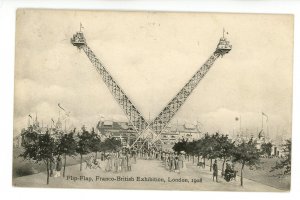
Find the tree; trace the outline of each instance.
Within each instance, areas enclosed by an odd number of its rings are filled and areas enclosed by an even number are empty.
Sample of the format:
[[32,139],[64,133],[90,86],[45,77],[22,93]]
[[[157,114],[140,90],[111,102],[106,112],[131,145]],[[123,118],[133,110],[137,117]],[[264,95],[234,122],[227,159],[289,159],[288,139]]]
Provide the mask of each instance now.
[[214,135],[208,137],[207,140],[206,145],[207,143],[206,152],[207,153],[209,160],[210,158],[210,171],[212,171],[212,160],[217,158],[220,157],[219,139],[220,136],[219,133],[215,133]]
[[63,134],[59,139],[57,142],[57,145],[56,154],[59,156],[63,155],[64,157],[63,175],[63,177],[65,177],[65,173],[67,158],[67,156],[71,156],[76,155],[76,151],[77,145],[76,141],[74,138],[75,128],[74,131],[67,134]]
[[77,145],[76,151],[79,155],[80,153],[80,171],[82,171],[82,165],[83,155],[89,154],[90,150],[91,135],[88,131],[87,132],[83,126],[82,131],[82,133],[77,135],[78,139],[79,139]]
[[50,165],[53,160],[53,155],[55,151],[56,146],[54,140],[50,135],[48,131],[44,134],[39,133],[35,131],[31,128],[28,129],[28,130],[23,133],[22,138],[23,136],[23,141],[22,145],[24,149],[24,152],[20,154],[20,157],[31,160],[35,161],[36,163],[40,162],[44,162],[45,166],[46,164],[46,169],[47,179],[46,183],[49,184],[50,169]]
[[235,148],[235,142],[231,142],[228,137],[228,135],[221,135],[218,139],[218,144],[217,149],[218,147],[219,156],[222,160],[223,158],[222,169],[222,177],[224,174],[224,169],[225,163],[231,156]]
[[97,159],[97,152],[101,151],[101,140],[99,136],[95,133],[94,129],[92,129],[91,134],[90,148],[91,152],[95,152],[95,159]]
[[261,152],[256,148],[256,142],[251,139],[250,141],[246,142],[244,141],[236,147],[234,152],[233,153],[233,162],[238,162],[242,164],[241,169],[241,186],[243,186],[243,174],[244,166],[246,165],[250,167],[256,166],[259,164]]
[[195,144],[196,148],[195,146],[196,151],[203,159],[204,165],[204,169],[205,167],[206,157],[207,159],[210,153],[210,146],[209,141],[210,143],[210,137],[208,133],[207,132],[204,136],[204,137],[197,141],[196,146]]
[[198,141],[193,141],[191,142],[187,142],[186,148],[186,152],[188,155],[192,155],[193,157],[193,164],[194,162],[194,156],[197,152],[196,147]]
[[284,157],[280,162],[276,162],[276,165],[273,167],[272,167],[270,172],[272,172],[276,170],[283,169],[284,169],[284,174],[290,174],[291,172],[291,139],[287,140],[286,141],[286,142],[283,146]]
[[175,143],[175,144],[172,148],[174,151],[178,153],[182,151],[187,152],[187,142],[188,144],[187,140],[182,139],[181,141]]
[[267,142],[269,143],[263,143],[261,146],[261,150],[262,154],[264,154],[268,156],[271,156],[272,149],[272,145],[273,146],[271,142]]
[[117,138],[110,137],[108,139],[107,137],[103,143],[103,146],[102,147],[103,151],[119,151],[122,147],[121,141],[116,139]]

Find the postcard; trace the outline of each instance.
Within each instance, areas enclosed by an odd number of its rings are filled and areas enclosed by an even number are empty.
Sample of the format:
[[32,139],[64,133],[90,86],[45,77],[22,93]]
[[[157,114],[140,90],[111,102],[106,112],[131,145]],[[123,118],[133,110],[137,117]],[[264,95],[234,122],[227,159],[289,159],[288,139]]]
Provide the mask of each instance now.
[[14,112],[13,185],[17,187],[66,188],[169,190],[283,192],[290,190],[291,171],[293,59],[294,17],[288,14],[265,14],[127,11],[18,9],[16,15]]

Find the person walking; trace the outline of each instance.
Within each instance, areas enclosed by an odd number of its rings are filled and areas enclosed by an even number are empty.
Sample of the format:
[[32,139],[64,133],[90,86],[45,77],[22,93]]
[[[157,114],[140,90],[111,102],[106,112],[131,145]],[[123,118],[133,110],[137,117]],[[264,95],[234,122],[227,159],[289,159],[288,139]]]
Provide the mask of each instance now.
[[216,182],[218,182],[218,171],[217,160],[215,160],[213,166],[213,182],[215,177],[216,178]]

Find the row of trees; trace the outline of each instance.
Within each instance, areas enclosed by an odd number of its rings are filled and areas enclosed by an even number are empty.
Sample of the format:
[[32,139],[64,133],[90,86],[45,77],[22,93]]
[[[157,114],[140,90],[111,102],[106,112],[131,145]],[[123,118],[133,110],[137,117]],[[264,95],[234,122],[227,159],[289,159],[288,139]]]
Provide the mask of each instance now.
[[[213,159],[218,159],[222,160],[222,176],[224,173],[224,167],[227,160],[229,160],[235,163],[241,163],[241,169],[240,173],[241,179],[241,184],[243,187],[243,171],[245,166],[249,166],[250,168],[257,167],[260,161],[261,155],[271,155],[272,144],[270,143],[263,144],[260,149],[257,148],[257,144],[255,140],[243,141],[238,144],[228,138],[228,135],[218,134],[220,133],[216,133],[212,135],[206,134],[201,139],[189,142],[187,140],[183,140],[178,142],[173,146],[173,150],[177,152],[184,151],[189,155],[193,156],[193,160],[196,155],[198,158],[198,163],[201,156],[205,165],[206,160],[210,160],[210,170],[212,170],[212,163]],[[285,164],[278,164],[278,168]],[[288,164],[288,161],[284,162]]]
[[97,152],[115,151],[119,151],[122,145],[120,141],[113,138],[107,138],[103,141],[101,141],[100,137],[95,133],[94,129],[89,132],[83,127],[81,131],[76,133],[76,129],[68,133],[57,130],[50,134],[50,130],[47,130],[46,133],[42,133],[30,127],[22,133],[22,146],[24,150],[19,156],[25,159],[32,160],[37,163],[41,162],[45,164],[47,172],[47,184],[49,184],[50,171],[51,165],[57,158],[64,157],[63,172],[63,177],[65,176],[65,172],[67,161],[67,157],[73,157],[79,154],[80,158],[80,171],[82,170],[83,156],[91,153],[95,153],[95,158],[97,159]]
[[291,172],[291,152],[292,144],[290,139],[288,140],[286,140],[286,142],[283,146],[283,151],[285,156],[281,160],[276,162],[276,165],[269,171],[272,172],[278,170],[284,169],[283,174],[290,174]]

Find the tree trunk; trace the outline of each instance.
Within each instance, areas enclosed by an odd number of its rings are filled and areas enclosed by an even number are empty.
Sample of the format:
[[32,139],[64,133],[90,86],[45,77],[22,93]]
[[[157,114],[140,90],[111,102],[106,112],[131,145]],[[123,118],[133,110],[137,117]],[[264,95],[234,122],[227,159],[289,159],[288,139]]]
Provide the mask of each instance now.
[[203,168],[205,168],[206,163],[206,159],[207,158],[203,157],[204,163]]
[[243,186],[243,171],[245,163],[243,161],[241,171],[241,186]]
[[47,181],[46,182],[48,186],[49,183],[49,162],[47,157],[46,163],[47,177]]
[[198,154],[197,159],[197,163],[199,163],[199,158],[200,156]]
[[224,168],[226,160],[226,158],[224,158],[222,166],[222,173],[221,175],[223,178],[224,174]]
[[63,177],[65,177],[65,173],[66,163],[66,157],[67,157],[65,153],[64,155],[64,164],[63,173]]
[[82,171],[82,154],[80,154],[80,171]]
[[210,173],[212,170],[212,159],[210,159]]

